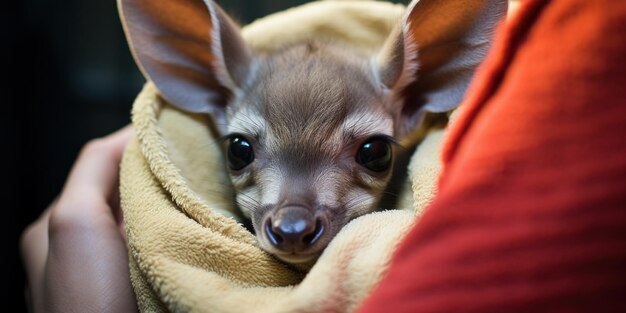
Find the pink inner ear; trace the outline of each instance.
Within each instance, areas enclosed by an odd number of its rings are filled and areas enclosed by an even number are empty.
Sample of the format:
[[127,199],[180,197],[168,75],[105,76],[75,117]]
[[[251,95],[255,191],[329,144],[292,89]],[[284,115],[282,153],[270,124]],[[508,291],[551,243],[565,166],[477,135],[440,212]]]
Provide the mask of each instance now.
[[493,34],[498,22],[504,19],[507,11],[508,0],[448,0],[444,1],[430,0],[422,0],[415,3],[408,17],[411,31],[419,48],[419,80],[416,84],[413,92],[418,93],[424,110],[434,112],[445,112],[458,106],[472,77],[474,72],[486,55],[492,40]]
[[379,79],[385,86],[402,95],[404,101],[401,109],[403,122],[409,130],[419,122],[424,111],[435,112],[445,112],[455,108],[459,105],[474,72],[485,56],[490,44],[495,27],[504,16],[507,8],[507,0],[413,0],[407,9],[402,31],[396,30],[387,41],[377,59],[379,66]]

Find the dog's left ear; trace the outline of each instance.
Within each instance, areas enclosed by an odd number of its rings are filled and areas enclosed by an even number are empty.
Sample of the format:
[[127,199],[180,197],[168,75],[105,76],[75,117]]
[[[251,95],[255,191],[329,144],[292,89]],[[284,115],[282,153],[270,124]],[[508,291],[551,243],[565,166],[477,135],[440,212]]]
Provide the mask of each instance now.
[[212,0],[170,0],[166,1],[148,0],[117,0],[123,25],[131,50],[136,61],[145,77],[151,80],[167,100],[181,109],[191,112],[211,113],[219,125],[225,125],[226,108],[229,98],[243,87],[254,66],[254,57],[253,52],[240,35],[238,27],[226,13]]
[[485,56],[489,47],[495,27],[507,12],[508,0],[413,0],[408,7],[402,24],[394,30],[376,59],[379,82],[388,89],[403,95],[406,100],[401,108],[403,121],[402,129],[407,130],[415,126],[421,117],[423,111],[438,112],[448,111],[459,104],[474,72]]

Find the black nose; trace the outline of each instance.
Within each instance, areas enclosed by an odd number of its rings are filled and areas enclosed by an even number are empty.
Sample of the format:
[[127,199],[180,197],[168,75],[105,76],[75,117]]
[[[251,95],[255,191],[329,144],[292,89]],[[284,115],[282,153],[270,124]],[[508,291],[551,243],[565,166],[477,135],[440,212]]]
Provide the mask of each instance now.
[[299,252],[304,250],[318,241],[324,231],[324,224],[320,218],[315,218],[310,211],[303,207],[297,206],[282,207],[266,221],[265,228],[266,234],[271,243],[278,249],[288,252]]

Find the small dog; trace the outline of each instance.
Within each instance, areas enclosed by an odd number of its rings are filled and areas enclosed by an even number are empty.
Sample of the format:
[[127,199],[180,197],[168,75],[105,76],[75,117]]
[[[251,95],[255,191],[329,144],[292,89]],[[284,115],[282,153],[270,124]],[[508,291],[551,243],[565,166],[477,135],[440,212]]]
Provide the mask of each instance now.
[[153,82],[168,101],[186,111],[210,113],[221,128],[225,142],[225,154],[240,209],[251,219],[260,247],[288,263],[305,263],[317,258],[339,230],[351,220],[375,209],[390,181],[397,153],[396,142],[419,124],[425,112],[442,112],[454,108],[460,101],[473,72],[485,55],[495,26],[506,11],[507,0],[415,0],[410,3],[403,18],[376,55],[367,55],[330,42],[307,41],[266,55],[252,50],[241,37],[238,27],[217,4],[209,0],[119,0],[124,18],[125,30],[135,58],[145,76]]

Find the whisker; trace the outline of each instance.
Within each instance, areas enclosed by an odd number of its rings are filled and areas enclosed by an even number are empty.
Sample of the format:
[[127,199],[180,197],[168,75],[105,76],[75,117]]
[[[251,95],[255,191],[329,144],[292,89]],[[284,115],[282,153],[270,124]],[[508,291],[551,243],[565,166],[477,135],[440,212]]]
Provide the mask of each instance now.
[[397,193],[392,192],[388,191],[383,191],[382,194],[385,195],[393,196],[395,197],[399,197],[399,194]]

